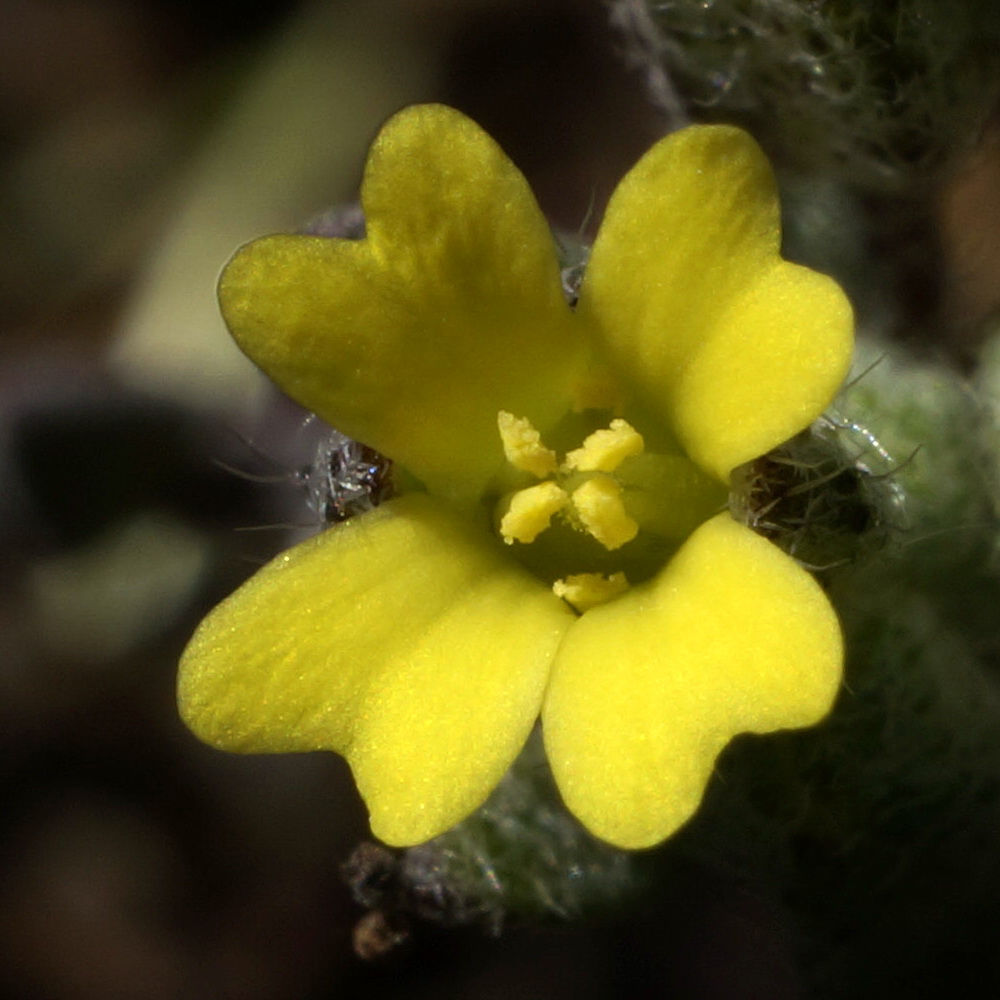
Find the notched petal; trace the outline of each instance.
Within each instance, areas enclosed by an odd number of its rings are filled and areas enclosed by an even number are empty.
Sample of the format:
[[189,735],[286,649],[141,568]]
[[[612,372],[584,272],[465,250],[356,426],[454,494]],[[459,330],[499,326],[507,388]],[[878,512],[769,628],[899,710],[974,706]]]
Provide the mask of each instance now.
[[557,253],[551,233],[523,176],[484,131],[456,111],[434,105],[405,109],[388,122],[372,147],[361,190],[369,235],[359,242],[301,236],[270,237],[243,248],[228,266],[219,285],[223,313],[237,342],[288,394],[344,432],[405,465],[435,493],[461,503],[477,497],[504,462],[496,440],[496,413],[503,410],[526,416],[544,433],[568,408],[583,365],[584,343],[561,294]]
[[806,427],[829,404],[846,374],[852,349],[853,319],[846,297],[832,279],[781,260],[779,206],[772,171],[763,153],[748,134],[727,126],[695,126],[662,139],[628,174],[613,197],[594,246],[577,312],[596,326],[616,365],[639,391],[646,405],[674,429],[691,458],[725,483],[732,468],[775,447]]
[[242,752],[334,750],[347,756],[371,813],[374,834],[395,845],[418,843],[444,831],[480,805],[517,754],[537,716],[551,658],[573,615],[553,594],[501,555],[495,545],[423,495],[402,496],[297,546],[265,567],[205,619],[182,657],[179,681],[179,709],[190,728],[205,741],[223,749]]
[[842,654],[839,626],[829,602],[813,578],[776,547],[722,513],[695,531],[660,577],[584,614],[565,638],[556,658],[543,710],[545,742],[555,778],[569,808],[597,835],[625,849],[651,846],[675,832],[698,808],[719,751],[737,734],[811,725],[826,715],[840,686]]

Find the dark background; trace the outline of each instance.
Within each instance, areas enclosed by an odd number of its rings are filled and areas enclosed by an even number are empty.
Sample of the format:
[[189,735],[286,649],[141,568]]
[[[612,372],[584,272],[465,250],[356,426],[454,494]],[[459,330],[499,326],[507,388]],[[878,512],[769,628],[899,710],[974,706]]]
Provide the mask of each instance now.
[[[234,356],[200,353],[223,337],[211,297],[216,274],[237,241],[269,228],[290,228],[352,194],[368,140],[386,115],[409,102],[444,100],[481,122],[525,172],[554,224],[591,234],[616,180],[665,127],[598,0],[343,0],[320,5],[130,0],[1,0],[0,10],[0,542],[0,995],[45,1000],[216,998],[280,1000],[342,996],[437,998],[792,997],[801,995],[785,914],[741,884],[692,866],[672,870],[665,893],[600,921],[511,925],[498,940],[475,927],[450,931],[417,923],[408,944],[376,964],[363,963],[352,952],[352,930],[364,911],[351,900],[339,869],[366,826],[347,768],[333,756],[240,759],[199,746],[174,717],[173,683],[176,658],[201,614],[289,540],[286,531],[238,531],[310,520],[295,474],[309,452],[301,414],[260,386]],[[934,239],[939,341],[960,354],[1000,296],[1000,165],[986,146],[929,193],[924,205]],[[330,78],[312,73],[295,106],[264,107],[259,83],[284,36],[312,18],[331,24]],[[240,144],[270,135],[278,145],[255,173]],[[280,124],[310,110],[318,127],[284,134]],[[263,176],[275,164],[287,164],[288,178]],[[185,356],[205,380],[185,376]]]

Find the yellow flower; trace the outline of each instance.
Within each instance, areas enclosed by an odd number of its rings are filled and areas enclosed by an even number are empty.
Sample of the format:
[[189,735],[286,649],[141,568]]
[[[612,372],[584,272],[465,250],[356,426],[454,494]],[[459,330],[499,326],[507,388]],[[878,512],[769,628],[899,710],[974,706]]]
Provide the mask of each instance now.
[[804,429],[828,404],[845,375],[851,348],[850,306],[832,280],[779,258],[779,209],[769,164],[747,134],[730,127],[692,127],[658,142],[623,180],[608,206],[574,310],[565,304],[554,241],[523,177],[479,126],[444,106],[419,106],[391,119],[372,146],[361,191],[368,236],[360,241],[274,235],[239,250],[220,281],[221,308],[239,346],[294,398],[349,435],[388,455],[421,485],[278,556],[206,618],[182,658],[180,708],[189,726],[208,743],[239,752],[336,750],[349,760],[378,837],[393,845],[411,845],[441,833],[480,806],[520,750],[539,715],[554,776],[568,807],[597,835],[624,848],[650,846],[674,832],[697,809],[718,753],[735,734],[811,725],[827,712],[838,688],[843,650],[835,615],[814,579],[774,545],[731,518],[724,507],[730,472]]

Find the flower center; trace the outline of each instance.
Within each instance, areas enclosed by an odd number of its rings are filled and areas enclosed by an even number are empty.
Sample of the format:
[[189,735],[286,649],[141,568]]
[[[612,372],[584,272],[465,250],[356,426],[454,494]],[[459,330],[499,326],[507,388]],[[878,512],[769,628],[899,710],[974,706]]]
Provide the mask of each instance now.
[[555,452],[545,447],[538,432],[527,419],[500,411],[498,425],[506,457],[514,467],[532,474],[537,478],[552,477],[513,494],[500,524],[500,532],[506,543],[531,543],[549,526],[554,515],[562,512],[574,526],[586,532],[609,551],[619,548],[637,535],[640,526],[625,511],[622,487],[613,474],[623,460],[644,450],[644,442],[640,434],[622,418],[612,420],[609,428],[596,431],[588,436],[581,447],[568,453],[560,464]]
[[[530,420],[501,410],[497,426],[507,461],[516,469],[540,481],[509,494],[502,503],[498,530],[506,545],[530,546],[531,557],[523,560],[552,582],[554,592],[582,613],[623,593],[631,583],[621,566],[626,564],[633,579],[648,577],[664,562],[671,548],[724,499],[715,483],[706,488],[705,480],[684,457],[646,453],[643,436],[625,419],[613,418],[607,427],[594,431],[560,461],[556,452],[547,447]],[[566,567],[595,569],[560,575]],[[541,549],[533,544],[542,536]]]
[[[506,457],[515,467],[539,477],[550,475],[554,477],[514,493],[500,524],[500,533],[506,543],[531,543],[550,526],[553,515],[560,514],[574,527],[587,533],[609,551],[618,549],[638,534],[639,526],[625,510],[622,486],[612,475],[624,458],[641,453],[645,447],[641,435],[623,419],[613,419],[609,428],[596,431],[587,437],[580,448],[568,453],[562,463],[557,462],[556,453],[545,447],[537,430],[526,419],[501,411],[497,421]],[[623,571],[606,575],[595,573],[571,574],[552,583],[554,592],[581,613],[624,592],[630,586]]]

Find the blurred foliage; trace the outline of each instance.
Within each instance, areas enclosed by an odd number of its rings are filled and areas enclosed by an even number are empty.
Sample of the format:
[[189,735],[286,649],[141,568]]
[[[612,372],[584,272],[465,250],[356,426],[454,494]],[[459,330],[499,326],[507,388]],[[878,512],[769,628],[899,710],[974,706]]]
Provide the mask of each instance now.
[[742,122],[780,153],[781,159],[807,169],[820,168],[865,187],[892,189],[941,168],[957,149],[967,147],[995,108],[1000,92],[1000,8],[988,0],[667,0],[648,4],[652,21],[662,36],[652,43],[696,117]]

